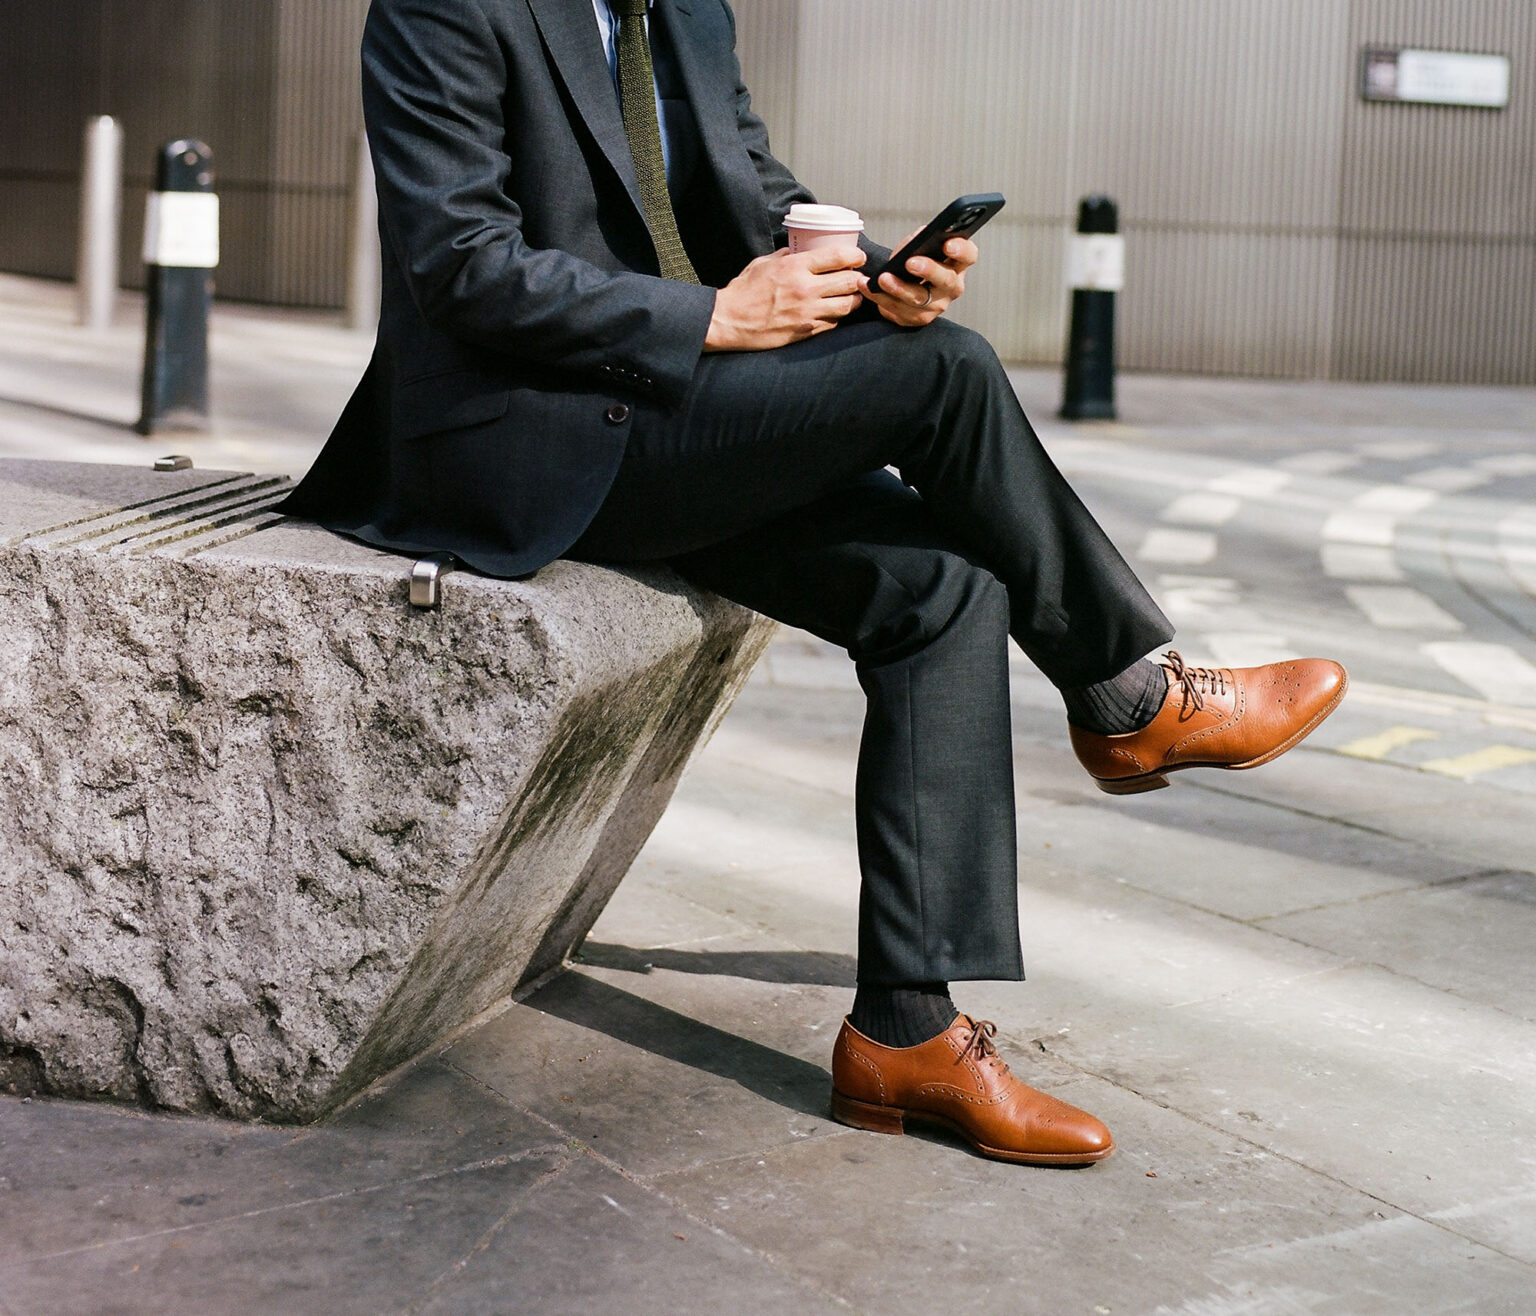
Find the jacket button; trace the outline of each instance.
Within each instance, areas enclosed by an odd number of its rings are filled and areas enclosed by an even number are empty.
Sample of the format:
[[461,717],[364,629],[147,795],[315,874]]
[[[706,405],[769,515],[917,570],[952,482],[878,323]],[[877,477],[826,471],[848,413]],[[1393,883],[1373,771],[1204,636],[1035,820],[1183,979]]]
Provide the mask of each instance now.
[[630,415],[630,407],[623,403],[615,403],[608,408],[605,414],[608,421],[614,424],[621,424],[627,421]]

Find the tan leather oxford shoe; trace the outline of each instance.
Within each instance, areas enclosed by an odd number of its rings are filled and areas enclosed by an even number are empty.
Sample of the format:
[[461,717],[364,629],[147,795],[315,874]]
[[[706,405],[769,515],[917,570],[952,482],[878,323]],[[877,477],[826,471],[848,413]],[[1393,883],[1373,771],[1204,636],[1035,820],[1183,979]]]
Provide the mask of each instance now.
[[1164,655],[1170,685],[1164,704],[1150,725],[1137,732],[1107,736],[1069,726],[1071,741],[1078,758],[1105,793],[1130,794],[1166,787],[1168,772],[1194,767],[1245,769],[1265,764],[1302,740],[1335,709],[1347,689],[1347,675],[1340,664],[1323,659],[1299,659],[1251,668],[1191,668],[1176,651]]
[[877,1132],[903,1134],[906,1120],[925,1122],[955,1131],[984,1156],[1007,1161],[1046,1165],[1083,1165],[1108,1157],[1115,1147],[1108,1129],[1093,1116],[1017,1080],[995,1051],[993,1023],[976,1021],[961,1014],[946,1032],[914,1048],[888,1048],[859,1033],[845,1020],[834,1048],[832,1114],[842,1124]]

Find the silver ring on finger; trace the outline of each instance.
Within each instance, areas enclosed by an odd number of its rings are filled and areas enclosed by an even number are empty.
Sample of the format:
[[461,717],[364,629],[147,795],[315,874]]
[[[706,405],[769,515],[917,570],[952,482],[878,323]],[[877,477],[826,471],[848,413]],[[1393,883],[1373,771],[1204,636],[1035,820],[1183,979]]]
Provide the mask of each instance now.
[[931,285],[925,284],[926,294],[924,300],[920,303],[915,304],[917,309],[926,308],[930,303],[932,299],[932,294],[933,290]]

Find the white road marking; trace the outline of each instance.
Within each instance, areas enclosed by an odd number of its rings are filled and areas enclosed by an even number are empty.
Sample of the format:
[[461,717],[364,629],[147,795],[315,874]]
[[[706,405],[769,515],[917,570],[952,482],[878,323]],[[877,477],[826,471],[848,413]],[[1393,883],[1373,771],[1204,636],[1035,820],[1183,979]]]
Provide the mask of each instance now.
[[1177,575],[1163,575],[1158,579],[1158,601],[1171,618],[1182,623],[1196,626],[1219,620],[1224,614],[1228,614],[1240,603],[1240,594],[1236,581],[1229,578]]
[[1404,483],[1445,494],[1455,494],[1486,484],[1494,477],[1492,472],[1465,467],[1446,466],[1433,468],[1408,474],[1404,478]]
[[1442,444],[1422,439],[1391,439],[1358,444],[1355,450],[1369,457],[1386,460],[1408,461],[1417,460],[1434,455],[1441,451]]
[[1395,484],[1379,486],[1368,490],[1352,500],[1352,505],[1362,510],[1388,512],[1401,516],[1419,512],[1432,503],[1440,496],[1434,491]]
[[1149,530],[1137,554],[1145,561],[1182,565],[1197,566],[1206,564],[1216,557],[1217,540],[1215,535],[1207,532],[1158,527]]
[[1300,474],[1326,476],[1337,474],[1360,464],[1363,459],[1359,455],[1327,450],[1318,450],[1282,459],[1275,464],[1279,469]]
[[[1398,484],[1372,487],[1327,517],[1321,531],[1322,544],[1320,552],[1325,573],[1335,579],[1366,581],[1396,581],[1405,577],[1392,554],[1399,518],[1422,510],[1440,498],[1437,491]],[[1428,611],[1418,609],[1419,624],[1435,629],[1462,629],[1459,623],[1449,628],[1443,623],[1455,620],[1429,604],[1442,620],[1430,622]],[[1366,594],[1372,605],[1385,608],[1384,616],[1393,613],[1393,606]],[[1376,625],[1399,626],[1408,623],[1375,621]],[[1364,610],[1370,610],[1351,591],[1351,598]]]
[[1404,574],[1390,548],[1352,543],[1324,543],[1321,547],[1322,564],[1326,575],[1335,579],[1390,582],[1404,580]]
[[1209,650],[1214,654],[1218,665],[1229,667],[1259,666],[1293,659],[1301,655],[1281,636],[1257,633],[1206,633],[1201,637]]
[[1175,524],[1219,526],[1231,520],[1241,508],[1242,500],[1234,495],[1209,492],[1193,492],[1181,496],[1162,511],[1161,519]]
[[1536,707],[1536,667],[1508,646],[1482,643],[1445,641],[1422,645],[1421,651],[1448,672],[1495,703],[1513,704],[1523,707]]
[[1465,630],[1464,624],[1418,590],[1405,586],[1379,585],[1353,585],[1346,588],[1346,594],[1374,626],[1387,629],[1416,629],[1460,632]]
[[1209,481],[1206,487],[1210,492],[1236,495],[1240,497],[1259,497],[1272,496],[1291,483],[1294,477],[1290,472],[1268,467],[1243,467]]
[[1398,517],[1386,511],[1363,511],[1353,506],[1337,510],[1328,517],[1321,530],[1322,540],[1372,546],[1391,549]]
[[1511,453],[1491,456],[1478,459],[1474,464],[1479,468],[1498,475],[1513,476],[1536,474],[1536,454],[1528,453]]

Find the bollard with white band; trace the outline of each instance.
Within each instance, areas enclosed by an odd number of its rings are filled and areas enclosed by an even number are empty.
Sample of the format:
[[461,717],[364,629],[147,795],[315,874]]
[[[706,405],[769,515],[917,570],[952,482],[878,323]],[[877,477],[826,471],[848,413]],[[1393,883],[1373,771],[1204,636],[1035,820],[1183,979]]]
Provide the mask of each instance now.
[[147,200],[144,241],[147,293],[147,325],[141,416],[136,429],[146,436],[161,429],[204,430],[208,425],[208,324],[213,292],[213,269],[219,264],[219,202],[214,190],[210,148],[199,141],[179,140],[162,147],[157,160],[156,188]]
[[1063,403],[1060,414],[1063,419],[1115,419],[1115,299],[1124,282],[1124,240],[1118,231],[1118,211],[1113,199],[1095,194],[1083,199],[1079,208],[1078,229],[1069,249],[1068,278],[1072,293],[1071,322],[1068,339]]

